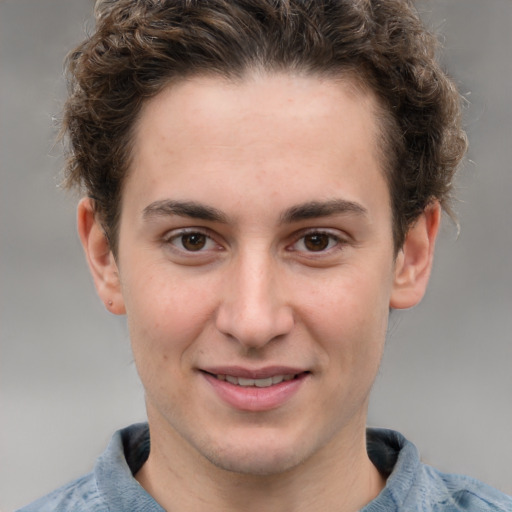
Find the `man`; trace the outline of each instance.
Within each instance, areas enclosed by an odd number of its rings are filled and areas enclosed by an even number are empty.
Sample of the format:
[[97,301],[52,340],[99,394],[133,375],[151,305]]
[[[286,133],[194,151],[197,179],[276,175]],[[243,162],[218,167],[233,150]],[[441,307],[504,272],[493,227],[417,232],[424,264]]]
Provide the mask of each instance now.
[[465,149],[456,90],[434,61],[434,38],[424,31],[409,3],[404,1],[140,1],[118,0],[97,5],[97,31],[70,56],[71,91],[63,123],[71,144],[67,184],[82,187],[86,195],[77,208],[79,232],[100,299],[113,314],[126,314],[137,368],[145,389],[149,425],[135,425],[117,433],[92,472],[23,510],[309,510],[511,510],[511,499],[467,477],[442,474],[420,463],[415,447],[395,432],[365,429],[368,399],[384,346],[389,310],[413,307],[421,300],[428,281],[442,206],[449,211],[451,180]]

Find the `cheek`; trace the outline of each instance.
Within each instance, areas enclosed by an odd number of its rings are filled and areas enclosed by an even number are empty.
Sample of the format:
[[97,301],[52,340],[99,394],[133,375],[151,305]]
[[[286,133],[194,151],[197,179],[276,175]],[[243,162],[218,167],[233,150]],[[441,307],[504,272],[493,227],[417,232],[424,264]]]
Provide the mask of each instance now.
[[179,403],[185,395],[190,376],[189,369],[199,346],[196,342],[208,329],[208,323],[213,311],[212,297],[201,288],[173,279],[152,278],[146,275],[146,279],[141,278],[128,283],[125,289],[127,315],[133,355],[137,370],[146,392],[147,398],[151,403]]
[[308,306],[315,316],[323,318],[322,323],[326,326],[330,326],[343,332],[350,330],[357,332],[362,329],[377,330],[381,332],[386,327],[391,289],[391,278],[382,272],[371,272],[371,265],[364,268],[348,268],[340,269],[339,274],[332,276],[310,291],[307,301]]
[[201,334],[212,315],[215,308],[214,295],[208,291],[213,289],[211,284],[181,277],[164,272],[155,267],[133,275],[133,280],[128,275],[123,284],[123,293],[125,300],[128,322],[135,357],[150,359],[169,357],[172,353],[174,360],[176,352],[184,352]]
[[306,307],[302,316],[309,331],[323,349],[324,354],[330,365],[335,364],[345,375],[365,371],[369,373],[376,372],[380,361],[386,335],[389,307],[390,279],[381,272],[372,272],[359,268],[343,268],[339,273],[313,289],[304,303]]

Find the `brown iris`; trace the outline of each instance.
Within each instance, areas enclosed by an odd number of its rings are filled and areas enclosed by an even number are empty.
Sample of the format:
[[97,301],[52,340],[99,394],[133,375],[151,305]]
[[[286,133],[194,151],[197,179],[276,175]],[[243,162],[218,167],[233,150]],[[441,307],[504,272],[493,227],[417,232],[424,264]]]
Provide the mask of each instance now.
[[304,244],[306,248],[310,251],[322,251],[326,249],[329,245],[329,241],[330,239],[329,235],[320,233],[316,233],[314,234],[306,235],[304,238]]
[[207,240],[206,234],[198,233],[188,233],[190,234],[185,234],[181,236],[181,242],[184,248],[189,251],[198,251],[204,248],[206,244]]

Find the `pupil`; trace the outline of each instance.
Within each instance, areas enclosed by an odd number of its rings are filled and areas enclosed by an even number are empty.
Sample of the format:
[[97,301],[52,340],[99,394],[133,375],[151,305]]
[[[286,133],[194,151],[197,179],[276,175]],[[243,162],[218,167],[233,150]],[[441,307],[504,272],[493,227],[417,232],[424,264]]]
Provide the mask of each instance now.
[[184,248],[190,251],[197,251],[201,249],[205,246],[206,242],[206,236],[202,234],[198,233],[193,233],[191,234],[183,235],[182,239],[182,243]]
[[329,236],[324,234],[315,234],[311,235],[307,235],[305,238],[305,245],[308,250],[315,251],[320,251],[324,250],[328,247],[329,241]]

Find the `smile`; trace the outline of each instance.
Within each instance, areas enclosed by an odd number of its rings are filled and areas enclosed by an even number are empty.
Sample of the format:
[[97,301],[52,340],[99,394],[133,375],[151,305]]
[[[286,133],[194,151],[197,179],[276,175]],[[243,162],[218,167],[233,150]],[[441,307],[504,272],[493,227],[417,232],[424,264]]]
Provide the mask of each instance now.
[[225,367],[207,371],[202,369],[201,373],[215,395],[224,403],[230,407],[241,411],[260,412],[275,409],[285,405],[305,386],[311,375],[310,371],[302,371],[296,368],[275,367],[257,370]]
[[234,376],[230,375],[219,374],[214,376],[221,381],[226,381],[231,384],[243,387],[251,387],[264,388],[279,384],[282,382],[290,381],[297,377],[295,374],[283,375],[278,375],[266,378],[255,379],[239,377]]

